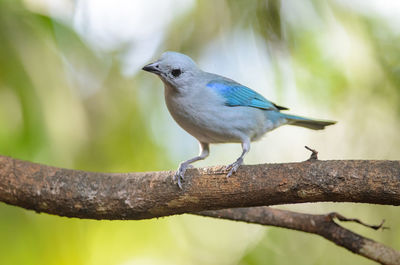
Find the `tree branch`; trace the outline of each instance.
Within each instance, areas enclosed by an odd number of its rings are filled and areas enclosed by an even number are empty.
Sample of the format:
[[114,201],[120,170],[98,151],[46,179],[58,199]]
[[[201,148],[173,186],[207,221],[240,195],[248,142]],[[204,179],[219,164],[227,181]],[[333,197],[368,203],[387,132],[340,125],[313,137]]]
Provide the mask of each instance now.
[[400,205],[400,161],[320,161],[315,158],[302,163],[272,164],[242,166],[235,175],[227,179],[224,172],[219,172],[219,168],[198,169],[188,170],[183,191],[172,183],[173,172],[115,173],[97,173],[57,168],[0,156],[0,201],[28,209],[62,216],[92,219],[142,219],[165,216],[174,214],[202,212],[196,214],[288,228],[318,234],[349,250],[384,264],[399,264],[400,253],[388,247],[353,233],[341,227],[334,222],[332,218],[363,223],[355,219],[348,219],[338,214],[320,215],[310,215],[263,207],[248,209],[244,208],[215,211],[209,210],[237,207],[322,201],[357,202],[396,205]]
[[300,163],[268,164],[249,166],[242,166],[234,176],[226,178],[225,173],[217,172],[218,168],[196,169],[188,169],[182,192],[172,181],[173,172],[113,173],[97,173],[57,168],[0,156],[0,201],[32,210],[63,216],[96,219],[143,219],[177,214],[238,207],[246,207],[292,203],[330,201],[339,202],[356,202],[395,205],[400,205],[400,161],[308,161]]
[[319,235],[338,245],[343,247],[355,253],[383,264],[400,264],[400,252],[367,238],[361,236],[340,226],[334,222],[334,218],[343,221],[352,221],[374,229],[383,228],[382,224],[377,226],[366,225],[357,219],[348,219],[337,213],[332,213],[324,215],[317,215],[300,213],[267,207],[255,207],[251,208],[245,208],[227,209],[215,211],[204,211],[197,214],[199,215],[220,218],[259,224],[268,225],[296,230]]

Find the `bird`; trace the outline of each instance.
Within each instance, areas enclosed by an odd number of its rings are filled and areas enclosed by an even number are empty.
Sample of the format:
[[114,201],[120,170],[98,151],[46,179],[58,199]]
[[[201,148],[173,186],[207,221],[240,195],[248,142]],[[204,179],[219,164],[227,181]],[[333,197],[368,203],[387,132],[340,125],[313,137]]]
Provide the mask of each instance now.
[[183,188],[182,183],[186,171],[194,162],[208,158],[210,151],[209,144],[232,143],[240,143],[242,147],[242,154],[232,163],[225,167],[226,177],[232,176],[243,163],[244,158],[250,149],[251,142],[258,140],[266,133],[283,125],[293,125],[315,130],[319,130],[336,123],[335,121],[319,120],[283,113],[287,108],[276,104],[268,100],[260,94],[246,86],[226,77],[201,70],[193,60],[187,55],[172,51],[165,51],[157,61],[146,65],[141,69],[159,76],[164,85],[164,94],[166,105],[171,115],[178,125],[195,138],[199,144],[199,155],[180,163],[173,179],[181,190]]

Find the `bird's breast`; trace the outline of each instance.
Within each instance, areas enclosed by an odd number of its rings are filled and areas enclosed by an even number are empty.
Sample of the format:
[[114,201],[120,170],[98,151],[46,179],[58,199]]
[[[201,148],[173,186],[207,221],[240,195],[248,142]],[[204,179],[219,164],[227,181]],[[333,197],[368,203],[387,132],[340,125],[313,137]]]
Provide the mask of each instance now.
[[176,122],[184,129],[191,134],[197,138],[202,135],[208,130],[210,126],[215,123],[214,119],[216,114],[221,106],[214,103],[208,102],[203,102],[202,98],[192,96],[174,95],[166,95],[166,99],[165,97],[167,107],[170,113]]
[[166,91],[165,98],[167,107],[174,120],[186,131],[200,141],[210,143],[241,142],[244,137],[254,138],[256,135],[263,134],[262,125],[264,118],[263,112],[258,109],[246,107],[232,107],[226,106],[222,100],[214,95],[205,93],[183,94],[175,93],[172,91]]

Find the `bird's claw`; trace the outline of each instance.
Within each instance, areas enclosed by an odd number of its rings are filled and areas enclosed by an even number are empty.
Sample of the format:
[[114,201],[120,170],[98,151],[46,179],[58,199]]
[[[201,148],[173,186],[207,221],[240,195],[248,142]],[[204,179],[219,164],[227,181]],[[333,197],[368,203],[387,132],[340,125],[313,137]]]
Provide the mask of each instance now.
[[179,188],[182,190],[182,182],[184,179],[184,175],[186,171],[188,168],[192,168],[193,166],[189,164],[181,164],[178,169],[176,173],[174,174],[173,178],[174,182],[176,181]]
[[228,174],[225,176],[228,178],[234,174],[238,169],[243,162],[243,160],[244,159],[240,158],[233,163],[227,166],[226,167],[225,169],[226,171],[229,170]]
[[179,168],[175,174],[174,173],[173,179],[175,183],[176,181],[178,186],[182,191],[182,185],[181,181],[184,180],[184,172],[182,172]]

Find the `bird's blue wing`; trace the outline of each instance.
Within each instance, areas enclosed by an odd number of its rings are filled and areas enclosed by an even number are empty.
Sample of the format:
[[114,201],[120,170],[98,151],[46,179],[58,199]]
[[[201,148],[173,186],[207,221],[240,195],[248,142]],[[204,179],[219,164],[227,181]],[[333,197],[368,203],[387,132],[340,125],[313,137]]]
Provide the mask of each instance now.
[[267,110],[283,110],[288,108],[279,106],[271,102],[266,99],[261,95],[249,88],[233,81],[229,80],[214,80],[207,83],[207,86],[225,98],[225,104],[228,106],[245,106],[257,108]]

